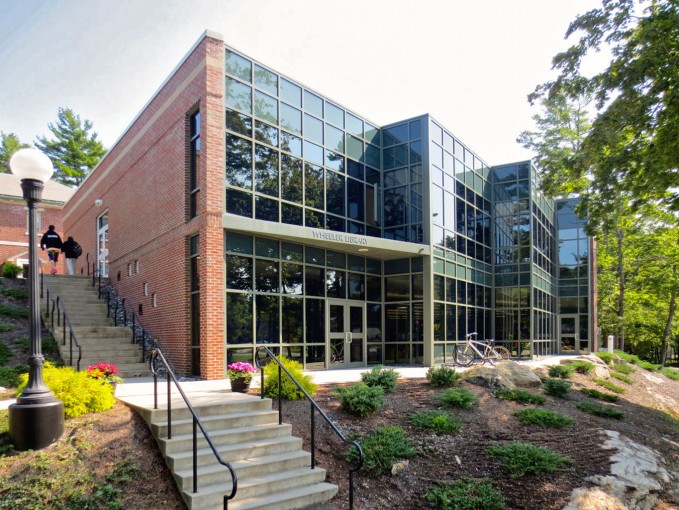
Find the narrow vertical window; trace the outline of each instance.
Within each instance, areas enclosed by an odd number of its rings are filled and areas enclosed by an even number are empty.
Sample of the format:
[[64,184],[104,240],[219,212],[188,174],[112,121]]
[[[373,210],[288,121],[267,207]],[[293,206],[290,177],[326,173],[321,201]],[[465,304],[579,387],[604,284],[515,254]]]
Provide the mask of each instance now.
[[195,235],[189,239],[190,283],[190,332],[191,354],[191,371],[192,375],[200,375],[200,285],[199,262],[199,236]]
[[199,192],[197,172],[200,155],[200,112],[198,111],[190,115],[190,126],[189,130],[190,140],[188,188],[188,205],[189,219],[194,218],[197,214],[197,197]]

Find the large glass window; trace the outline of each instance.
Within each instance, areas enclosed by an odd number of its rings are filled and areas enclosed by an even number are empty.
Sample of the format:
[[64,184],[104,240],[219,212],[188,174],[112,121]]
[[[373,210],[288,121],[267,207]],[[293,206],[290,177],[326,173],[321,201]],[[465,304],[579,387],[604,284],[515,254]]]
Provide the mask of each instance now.
[[316,118],[308,114],[304,114],[304,137],[316,142],[323,145],[323,122]]
[[303,343],[303,299],[283,297],[282,300],[282,341],[285,343]]
[[329,171],[326,175],[326,204],[327,212],[343,216],[344,214],[345,197],[344,184],[345,178],[335,172]]
[[281,160],[281,198],[293,202],[302,204],[302,160],[283,154]]
[[280,298],[276,296],[270,296],[258,295],[255,297],[256,315],[256,339],[257,343],[277,343],[280,341],[279,336],[279,302]]
[[273,95],[278,95],[278,79],[277,75],[272,72],[265,69],[258,65],[255,65],[255,71],[254,75],[255,79],[255,85],[259,88],[265,90]]
[[247,113],[252,113],[252,88],[236,80],[227,77],[225,78],[226,96],[225,104]]
[[231,293],[227,293],[226,297],[227,325],[226,332],[228,344],[251,344],[253,341],[253,327],[252,320],[253,316],[252,307],[252,295],[248,294]]
[[278,101],[264,93],[257,91],[255,93],[255,115],[258,117],[278,125]]
[[226,260],[226,277],[227,289],[243,290],[246,291],[252,290],[252,273],[253,267],[252,258],[233,255],[227,255]]
[[307,163],[305,166],[305,184],[304,188],[305,196],[305,205],[320,209],[324,209],[324,187],[323,168]]
[[256,191],[276,197],[278,196],[278,170],[279,154],[277,150],[256,144],[255,149],[255,187]]
[[301,96],[302,88],[294,84],[283,78],[280,78],[280,98],[284,101],[292,105],[297,107],[301,107]]
[[249,82],[251,81],[252,63],[248,60],[226,49],[225,54],[225,69],[227,73]]
[[232,185],[248,189],[252,189],[252,142],[236,136],[230,135],[226,135],[226,183]]

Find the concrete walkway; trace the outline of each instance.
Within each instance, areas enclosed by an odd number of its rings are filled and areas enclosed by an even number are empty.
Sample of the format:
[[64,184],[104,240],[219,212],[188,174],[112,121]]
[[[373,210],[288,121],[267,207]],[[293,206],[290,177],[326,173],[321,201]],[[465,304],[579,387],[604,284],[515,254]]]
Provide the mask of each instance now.
[[[123,383],[117,385],[115,394],[118,399],[134,407],[153,408],[153,378],[149,377],[142,378],[129,378]],[[230,390],[230,381],[226,379],[207,381],[185,381],[180,383],[182,389],[187,395],[192,403],[199,403],[204,404],[232,394]],[[363,372],[369,371],[372,367],[364,367],[355,369],[305,371],[305,375],[310,375],[313,381],[317,384],[349,383],[359,381]],[[429,367],[397,366],[386,366],[399,372],[401,378],[410,379],[425,378]],[[574,356],[550,356],[539,359],[524,361],[519,361],[520,364],[533,367],[560,364],[561,360],[576,357]],[[159,407],[165,408],[167,383],[165,379],[159,379],[158,383],[159,401]],[[171,390],[173,405],[181,403],[181,397],[173,384]],[[15,399],[0,401],[0,409],[7,409]],[[260,388],[260,378],[256,376],[252,379],[251,388]],[[459,371],[464,371],[468,368],[454,367]]]

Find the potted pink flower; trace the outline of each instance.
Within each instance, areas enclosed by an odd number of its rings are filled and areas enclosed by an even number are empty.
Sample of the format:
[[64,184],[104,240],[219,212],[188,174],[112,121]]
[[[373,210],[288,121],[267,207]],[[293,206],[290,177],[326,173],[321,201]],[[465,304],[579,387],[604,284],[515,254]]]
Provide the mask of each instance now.
[[97,364],[88,366],[86,372],[88,376],[110,384],[114,387],[119,383],[124,382],[124,379],[118,375],[119,371],[114,364],[104,363],[99,363]]
[[250,383],[255,372],[256,371],[252,364],[245,362],[239,362],[241,361],[232,363],[227,366],[227,376],[231,382],[231,390],[237,392],[244,392],[248,390]]

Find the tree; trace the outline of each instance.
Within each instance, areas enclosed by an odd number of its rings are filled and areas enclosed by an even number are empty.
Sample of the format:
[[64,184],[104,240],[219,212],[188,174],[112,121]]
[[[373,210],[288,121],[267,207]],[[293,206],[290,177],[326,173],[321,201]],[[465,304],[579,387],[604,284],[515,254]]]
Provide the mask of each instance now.
[[84,121],[69,108],[59,108],[57,121],[56,125],[49,122],[48,127],[56,138],[49,140],[45,137],[38,137],[35,143],[36,147],[43,151],[52,161],[55,167],[55,180],[68,186],[79,186],[97,164],[106,151],[104,147],[97,138],[97,132],[89,133],[92,128],[92,122],[86,119]]
[[[588,175],[591,180],[589,193],[596,196],[599,207],[596,214],[588,214],[595,222],[614,209],[620,196],[628,197],[632,206],[638,208],[647,203],[655,203],[672,210],[679,210],[679,174],[677,170],[679,146],[679,5],[676,0],[603,0],[602,7],[578,16],[569,26],[566,37],[579,33],[581,38],[573,45],[553,58],[553,67],[561,73],[556,79],[541,85],[528,97],[532,104],[537,100],[557,101],[560,95],[573,100],[590,94],[594,97],[597,115],[577,151],[576,165],[569,166],[570,178],[576,182]],[[581,66],[588,53],[600,51],[604,47],[611,47],[612,59],[606,70],[589,77],[582,74]]]
[[18,136],[13,133],[6,134],[0,131],[0,173],[11,173],[9,165],[9,161],[12,155],[17,151],[24,148],[29,148],[30,145],[20,142]]

